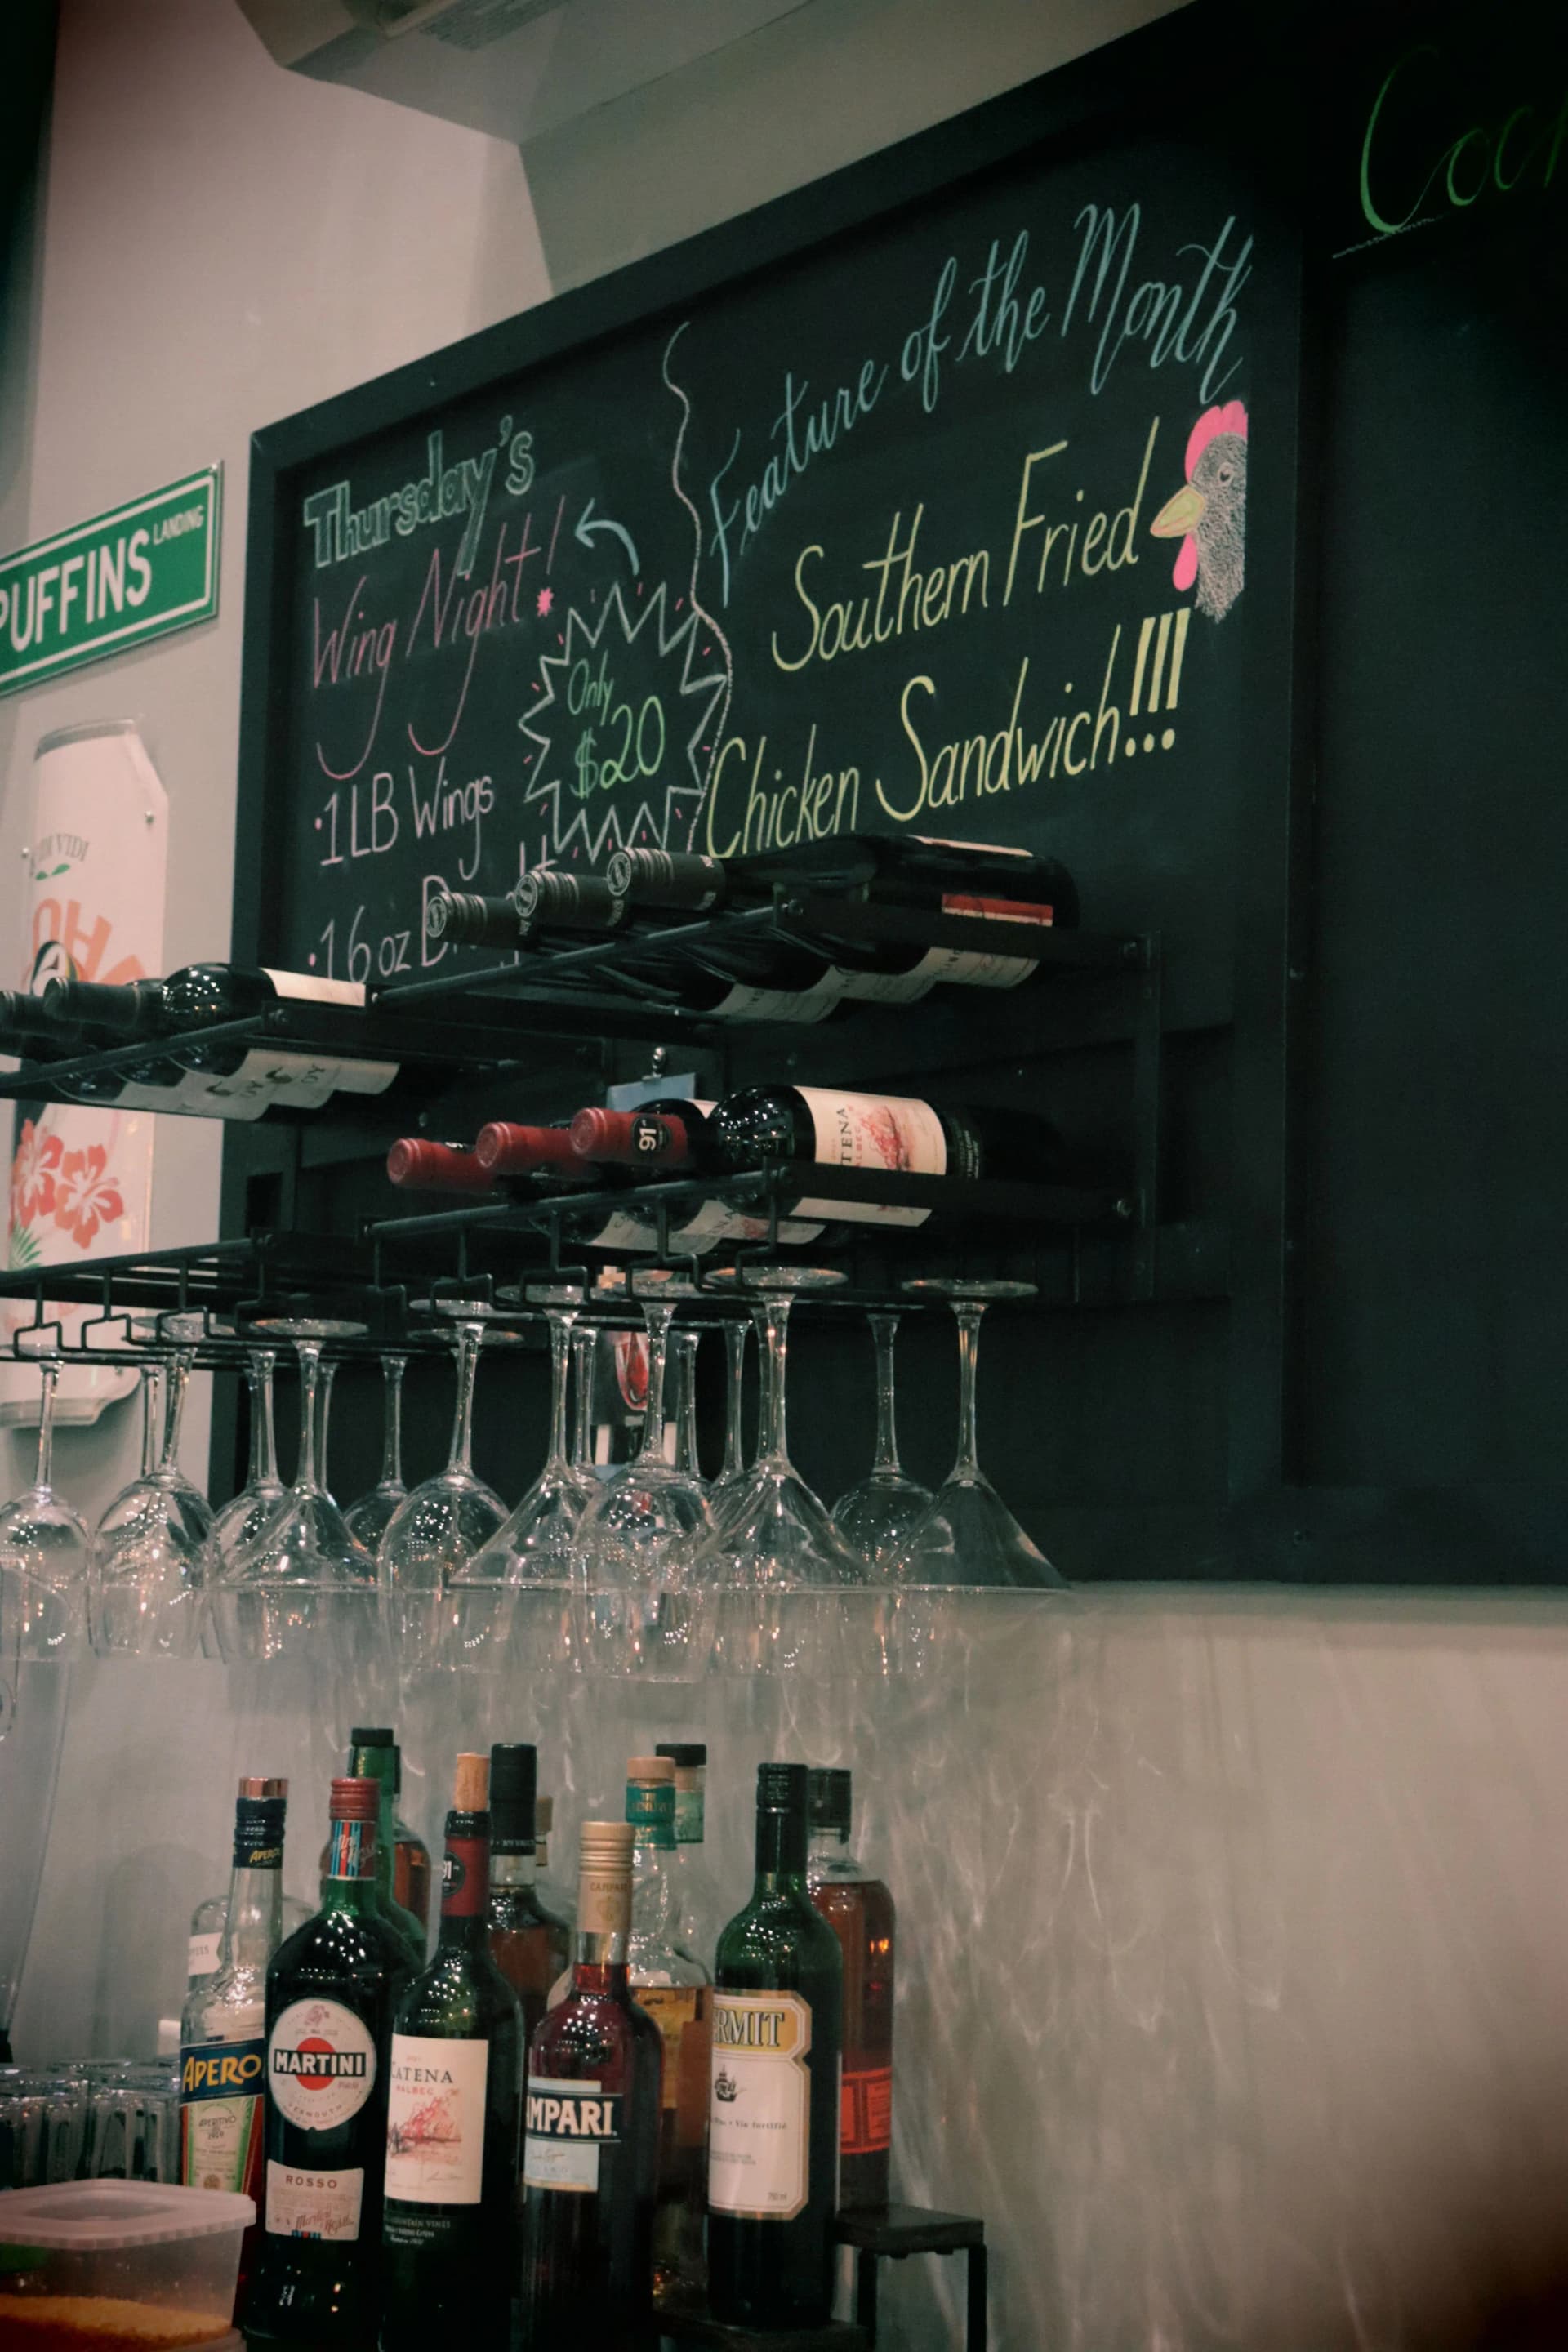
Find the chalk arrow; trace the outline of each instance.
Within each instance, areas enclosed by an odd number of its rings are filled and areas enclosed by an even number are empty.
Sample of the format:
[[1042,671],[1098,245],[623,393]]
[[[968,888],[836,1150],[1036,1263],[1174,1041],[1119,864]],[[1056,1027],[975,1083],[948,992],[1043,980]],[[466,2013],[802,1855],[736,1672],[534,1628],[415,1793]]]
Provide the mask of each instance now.
[[595,501],[590,496],[576,524],[574,536],[583,544],[592,550],[594,533],[609,531],[624,544],[634,576],[640,569],[637,550],[629,533],[622,525],[606,517],[594,518]]

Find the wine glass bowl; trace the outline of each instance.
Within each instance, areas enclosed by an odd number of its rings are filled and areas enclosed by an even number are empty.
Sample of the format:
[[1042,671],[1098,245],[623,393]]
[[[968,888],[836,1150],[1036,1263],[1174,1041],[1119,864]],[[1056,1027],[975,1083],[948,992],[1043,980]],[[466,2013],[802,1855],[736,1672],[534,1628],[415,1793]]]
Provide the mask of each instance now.
[[449,1454],[445,1468],[410,1490],[388,1519],[374,1557],[389,1635],[400,1663],[408,1667],[475,1664],[504,1631],[497,1612],[497,1581],[487,1576],[479,1588],[461,1582],[464,1571],[502,1527],[508,1516],[505,1503],[474,1473],[471,1461],[473,1397],[479,1358],[490,1324],[503,1312],[483,1298],[439,1298],[420,1302],[418,1310],[441,1318],[449,1326],[457,1370],[457,1390]]
[[979,1322],[989,1304],[1035,1296],[1036,1286],[1027,1282],[921,1276],[901,1286],[911,1297],[945,1300],[952,1307],[959,1327],[961,1385],[959,1444],[954,1467],[901,1542],[891,1562],[891,1575],[901,1587],[979,1586],[1066,1590],[1066,1581],[1026,1533],[978,1465],[976,1378]]
[[156,1352],[143,1377],[144,1424],[142,1470],[109,1505],[92,1536],[89,1574],[90,1637],[100,1654],[187,1658],[198,1653],[218,1560],[211,1538],[213,1514],[205,1499],[178,1468],[177,1449],[186,1391],[196,1347],[209,1335],[205,1315],[163,1314],[132,1319],[131,1339]]
[[276,1465],[273,1390],[278,1351],[266,1347],[247,1349],[246,1373],[250,1402],[250,1460],[247,1483],[214,1515],[212,1542],[222,1559],[226,1559],[258,1535],[281,1504],[287,1492]]
[[81,1517],[52,1487],[52,1454],[56,1394],[60,1366],[57,1358],[39,1359],[41,1393],[37,1466],[33,1485],[0,1510],[0,1659],[7,1675],[11,1666],[37,1660],[67,1662],[79,1652],[84,1641],[90,1538]]
[[222,1564],[216,1580],[213,1604],[220,1653],[226,1663],[258,1661],[293,1654],[322,1655],[343,1673],[363,1673],[377,1662],[380,1649],[374,1560],[352,1534],[341,1511],[318,1477],[319,1393],[321,1350],[326,1344],[363,1336],[363,1323],[331,1318],[267,1318],[254,1328],[292,1340],[300,1363],[300,1444],[295,1481],[266,1524]]

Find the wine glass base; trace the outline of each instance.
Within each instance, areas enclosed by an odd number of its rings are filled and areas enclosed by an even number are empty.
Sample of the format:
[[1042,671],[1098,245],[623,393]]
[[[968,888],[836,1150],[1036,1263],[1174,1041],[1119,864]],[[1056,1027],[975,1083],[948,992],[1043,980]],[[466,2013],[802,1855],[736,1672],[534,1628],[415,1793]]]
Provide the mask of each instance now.
[[1066,1580],[1028,1537],[982,1474],[953,1475],[937,1493],[899,1551],[892,1567],[893,1579],[900,1587],[952,1586],[1068,1590]]

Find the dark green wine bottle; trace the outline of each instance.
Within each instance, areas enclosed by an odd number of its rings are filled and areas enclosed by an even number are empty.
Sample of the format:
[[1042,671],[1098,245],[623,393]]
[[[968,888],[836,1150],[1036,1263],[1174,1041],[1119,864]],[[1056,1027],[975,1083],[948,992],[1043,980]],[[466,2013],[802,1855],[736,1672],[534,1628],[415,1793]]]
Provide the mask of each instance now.
[[436,1957],[405,1993],[395,2018],[391,2053],[383,2238],[384,2301],[380,2340],[384,2352],[420,2352],[458,2335],[472,2352],[508,2352],[516,2263],[514,2220],[523,2056],[521,2014],[516,1997],[489,1955],[487,1760],[466,1753],[458,1759],[454,1809],[447,1817],[440,1928]]
[[830,2317],[838,2162],[842,1966],[838,1938],[813,1906],[807,1888],[807,1769],[803,1764],[764,1763],[758,1768],[755,1885],[750,1903],[721,1931],[716,1958],[711,2065],[708,2254],[710,2311],[721,2322],[763,2328],[821,2326]]

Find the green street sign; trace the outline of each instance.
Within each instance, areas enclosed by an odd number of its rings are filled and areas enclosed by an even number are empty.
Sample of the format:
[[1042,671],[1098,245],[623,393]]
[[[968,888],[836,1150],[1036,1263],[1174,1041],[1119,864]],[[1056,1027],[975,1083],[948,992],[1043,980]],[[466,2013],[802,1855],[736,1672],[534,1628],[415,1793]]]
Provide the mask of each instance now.
[[0,696],[214,615],[217,610],[222,467],[214,466],[0,560]]

